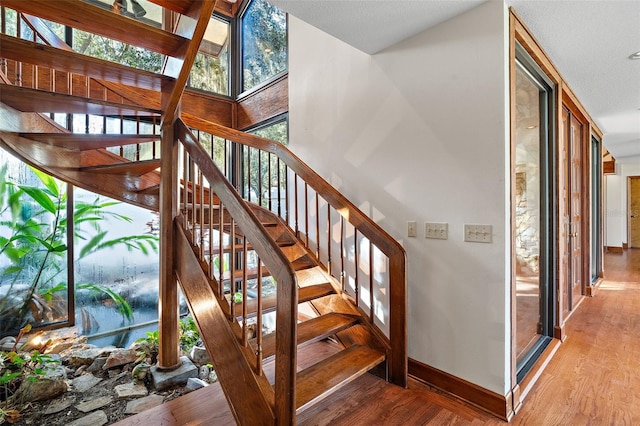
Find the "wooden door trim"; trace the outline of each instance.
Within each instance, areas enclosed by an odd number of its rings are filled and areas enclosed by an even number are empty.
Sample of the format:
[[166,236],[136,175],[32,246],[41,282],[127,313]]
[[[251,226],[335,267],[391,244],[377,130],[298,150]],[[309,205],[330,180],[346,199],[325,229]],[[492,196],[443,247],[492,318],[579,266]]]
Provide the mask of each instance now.
[[[520,44],[556,87],[554,92],[555,124],[554,132],[551,136],[556,142],[556,150],[554,154],[558,159],[559,139],[559,124],[562,118],[562,96],[563,82],[560,75],[532,34],[512,8],[510,8],[509,25],[509,84],[510,96],[509,100],[510,110],[510,188],[514,188],[515,182],[515,151],[513,147],[516,137],[516,77],[516,41]],[[509,406],[512,411],[509,416],[514,415],[524,398],[517,380],[516,339],[517,314],[516,309],[516,270],[515,265],[516,253],[512,238],[510,238],[511,268],[510,272],[511,286],[510,310],[511,314],[511,367],[510,388],[511,400]],[[562,315],[559,308],[562,301],[558,279],[555,283],[550,283],[548,291],[556,297],[556,313],[554,323],[550,324],[553,328],[553,338],[560,339],[564,337]],[[511,190],[510,199],[510,235],[513,236],[515,232],[515,191]],[[531,384],[535,382],[539,374],[531,370],[525,379],[532,377]],[[556,203],[555,220],[557,224],[561,223],[558,219],[560,203]],[[560,245],[556,242],[556,255],[561,256]],[[560,263],[556,262],[556,276],[559,277],[557,268]],[[558,168],[557,164],[551,166]]]
[[627,248],[640,248],[640,244],[632,245],[631,224],[631,193],[631,184],[632,180],[637,179],[640,181],[640,175],[635,175],[631,176],[627,176],[627,198],[626,202],[627,206],[627,226],[626,224],[627,232]]

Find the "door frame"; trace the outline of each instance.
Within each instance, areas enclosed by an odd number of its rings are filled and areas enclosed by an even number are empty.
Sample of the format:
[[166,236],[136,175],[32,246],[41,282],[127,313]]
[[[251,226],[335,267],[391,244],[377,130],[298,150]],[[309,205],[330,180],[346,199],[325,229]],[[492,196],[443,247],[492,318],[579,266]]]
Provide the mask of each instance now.
[[638,179],[640,182],[640,175],[628,176],[627,179],[627,223],[626,227],[627,231],[627,246],[629,249],[634,248],[640,248],[640,244],[635,246],[632,245],[631,234],[631,203],[632,199],[631,188],[631,183],[633,179]]
[[[580,246],[582,260],[580,264],[580,297],[578,301],[573,301],[572,272],[570,265],[572,265],[570,236],[565,234],[570,229],[571,217],[567,218],[560,215],[560,221],[559,244],[563,246],[563,251],[568,261],[567,270],[559,277],[561,293],[565,290],[569,299],[560,306],[562,315],[561,324],[563,324],[582,301],[587,293],[587,287],[591,281],[590,265],[591,241],[590,229],[591,223],[591,204],[590,165],[591,137],[590,121],[584,110],[566,86],[562,93],[562,108],[566,108],[569,112],[567,127],[559,129],[563,135],[571,137],[571,117],[575,118],[582,126],[579,143],[580,147],[580,159],[581,169],[579,183],[581,190],[580,209],[578,213],[581,219],[579,224],[577,241]],[[558,162],[559,174],[562,179],[569,179],[571,168],[571,144],[569,140],[563,140],[559,149],[566,149],[567,155],[565,162]],[[574,214],[571,210],[571,189],[567,186],[568,192],[564,197],[563,206],[567,206],[569,215]],[[571,183],[568,180],[565,184]],[[562,199],[562,194],[558,195]]]
[[[602,142],[602,132],[594,122],[543,50],[533,35],[514,10],[510,7],[509,22],[509,80],[510,140],[515,141],[516,106],[515,99],[515,61],[516,41],[523,47],[536,63],[556,85],[555,101],[555,110],[556,138],[558,139],[559,126],[562,121],[562,105],[565,98],[582,114],[587,125],[583,132],[588,143],[586,153],[587,161],[584,167],[582,188],[586,188],[586,194],[582,201],[584,218],[581,233],[584,241],[582,246],[585,250],[585,260],[590,259],[590,236],[589,232],[590,220],[590,210],[589,181],[592,171],[589,162],[591,135],[595,135]],[[555,281],[549,290],[555,294],[555,317],[553,323],[553,338],[538,358],[535,364],[521,381],[517,381],[516,354],[516,281],[514,264],[515,248],[512,242],[510,248],[511,260],[511,327],[511,374],[510,393],[506,396],[509,416],[517,413],[524,399],[543,370],[566,336],[565,329],[566,318],[562,315],[562,304],[565,303],[561,289],[566,279],[560,259],[566,255],[564,245],[557,237],[555,245]],[[565,221],[560,215],[564,208],[565,197],[557,191],[554,195],[555,201],[555,235],[560,236],[565,228]],[[559,158],[562,147],[557,139],[556,153],[556,162],[552,165],[556,171],[556,188],[561,188],[559,180],[564,172]],[[511,232],[514,226],[514,216],[515,190],[510,190]],[[590,277],[590,261],[584,261],[583,277]],[[511,169],[511,186],[515,181],[515,170]],[[511,151],[510,164],[514,164],[515,153]],[[589,294],[590,285],[585,293]]]

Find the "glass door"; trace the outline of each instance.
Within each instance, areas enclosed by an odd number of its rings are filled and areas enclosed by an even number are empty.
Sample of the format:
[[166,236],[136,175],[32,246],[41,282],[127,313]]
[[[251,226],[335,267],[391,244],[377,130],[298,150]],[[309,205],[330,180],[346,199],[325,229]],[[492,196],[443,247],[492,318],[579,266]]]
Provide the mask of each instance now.
[[513,189],[514,193],[513,215],[514,219],[512,239],[515,254],[516,318],[516,344],[517,380],[521,380],[551,339],[553,312],[553,297],[552,288],[553,276],[554,226],[553,203],[554,143],[552,122],[553,112],[553,85],[531,58],[518,45],[516,57],[516,120],[515,139],[513,143],[514,175]]

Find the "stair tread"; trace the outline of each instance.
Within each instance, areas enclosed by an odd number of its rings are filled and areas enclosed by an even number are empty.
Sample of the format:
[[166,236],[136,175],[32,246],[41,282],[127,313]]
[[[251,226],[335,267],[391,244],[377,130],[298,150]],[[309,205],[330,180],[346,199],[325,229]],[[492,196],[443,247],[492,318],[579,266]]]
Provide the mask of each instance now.
[[131,161],[119,163],[101,165],[81,168],[82,171],[130,176],[140,176],[153,171],[160,167],[160,159],[153,159],[155,160]]
[[300,270],[296,272],[297,280],[299,287],[311,286],[323,283],[327,283],[331,281],[331,277],[327,275],[321,266],[316,266],[314,267]]
[[[306,287],[298,289],[298,302],[302,303],[317,299],[334,293],[335,291],[333,287],[330,283],[324,283]],[[275,310],[277,300],[276,295],[272,295],[263,298],[262,303],[263,312],[266,313]],[[247,315],[251,316],[257,312],[257,299],[247,299]],[[236,313],[239,315],[242,311],[242,303],[237,303],[234,308]],[[230,296],[226,294],[227,303],[229,303]]]
[[170,84],[175,80],[171,77],[88,56],[80,53],[34,42],[0,34],[0,43],[5,58],[49,68],[59,71],[68,72],[84,76],[128,85],[156,91],[161,91],[163,84]]
[[[144,23],[132,18],[112,12],[109,8],[102,8],[84,1],[76,0],[58,0],[53,2],[49,0],[32,0],[28,1],[16,0],[3,0],[3,6],[19,11],[85,31],[170,56],[179,57],[183,55],[189,40],[181,36]],[[95,24],[102,21],[103,25]]]
[[53,146],[58,146],[70,149],[79,150],[91,150],[116,146],[123,146],[160,140],[160,135],[117,134],[88,134],[66,133],[21,133],[20,136],[26,138]]
[[[334,313],[330,313],[303,322],[298,324],[297,344],[299,348],[305,345],[328,337],[351,326],[358,322],[359,318],[355,316]],[[272,333],[264,336],[262,344],[262,354],[265,359],[274,355],[275,353],[276,333]],[[250,342],[256,350],[255,338]]]
[[94,99],[77,96],[51,92],[6,84],[0,84],[0,101],[22,112],[44,112],[90,114],[95,115],[106,115],[147,116],[160,115],[162,111],[144,107]]
[[370,370],[372,368],[384,361],[385,357],[383,353],[367,347],[358,345],[354,345],[319,362],[297,374],[296,397],[296,407],[299,412]]

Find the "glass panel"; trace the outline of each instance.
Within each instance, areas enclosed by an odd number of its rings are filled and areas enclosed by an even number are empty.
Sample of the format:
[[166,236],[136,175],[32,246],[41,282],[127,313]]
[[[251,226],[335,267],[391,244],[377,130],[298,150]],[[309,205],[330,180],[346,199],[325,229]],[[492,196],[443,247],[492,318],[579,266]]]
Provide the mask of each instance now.
[[525,70],[517,66],[516,71],[516,130],[515,153],[515,243],[516,265],[516,310],[517,314],[516,335],[516,355],[518,360],[529,351],[538,340],[541,334],[541,268],[540,259],[541,237],[541,119],[540,113],[542,108],[540,96],[541,89]]
[[25,164],[0,150],[0,203],[0,335],[13,334],[28,323],[34,326],[43,326],[68,320],[67,278],[66,197],[66,184],[31,169]]
[[88,33],[77,29],[73,29],[73,47],[76,52],[90,56],[153,72],[160,72],[162,63],[162,55],[139,47],[133,46],[114,40],[94,34]]
[[281,72],[287,70],[287,32],[286,15],[275,7],[263,0],[254,0],[247,9],[242,18],[242,61],[243,79],[242,90],[247,91]]
[[[249,155],[251,167],[250,176],[246,170],[244,180],[250,183],[251,188],[248,192],[252,202],[261,199],[261,205],[284,217],[286,213],[285,203],[286,185],[285,173],[282,169],[283,165],[275,155],[270,155],[266,152],[251,149]],[[284,120],[255,129],[249,132],[267,139],[274,140],[286,146],[288,143],[288,122]],[[257,194],[261,194],[260,198]]]
[[134,19],[138,20],[152,26],[161,27],[162,20],[163,8],[153,3],[146,0],[84,0],[87,2],[102,8],[108,9]]
[[[158,254],[158,214],[150,211],[106,198],[78,188],[75,193],[75,204],[77,231],[75,250],[77,254],[75,265],[76,297],[76,321],[82,335],[107,335],[100,344],[112,344],[116,346],[126,346],[138,337],[144,336],[144,332],[157,328],[159,263]],[[116,334],[108,333],[123,327],[132,327],[149,322],[148,328]]]
[[190,74],[189,87],[208,91],[225,95],[229,95],[229,57],[228,53],[230,28],[230,24],[217,18],[212,17],[209,22],[208,26]]

